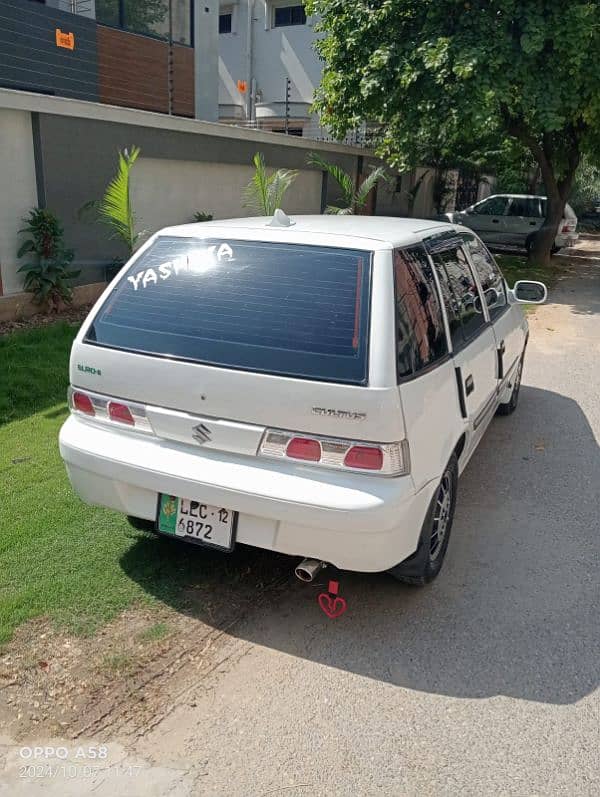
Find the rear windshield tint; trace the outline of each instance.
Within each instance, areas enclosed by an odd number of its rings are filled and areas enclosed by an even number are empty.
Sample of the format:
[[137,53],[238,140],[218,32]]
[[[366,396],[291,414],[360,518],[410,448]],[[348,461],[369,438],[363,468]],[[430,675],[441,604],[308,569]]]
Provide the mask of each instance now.
[[90,343],[142,353],[247,370],[322,380],[366,384],[368,339],[371,253],[366,251],[288,244],[173,237],[159,237],[131,266],[125,276],[121,278],[88,329],[85,340]]

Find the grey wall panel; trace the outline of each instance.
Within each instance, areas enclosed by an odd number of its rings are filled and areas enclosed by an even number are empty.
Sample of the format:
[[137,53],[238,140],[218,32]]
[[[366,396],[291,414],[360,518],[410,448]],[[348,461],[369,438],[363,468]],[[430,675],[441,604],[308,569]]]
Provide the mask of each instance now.
[[[115,172],[118,150],[134,144],[141,147],[143,157],[179,160],[249,165],[256,151],[262,151],[268,165],[275,168],[306,168],[307,149],[227,139],[221,137],[72,117],[40,114],[39,125],[47,207],[56,212],[64,225],[68,244],[76,248],[78,262],[89,263],[108,262],[115,257],[123,256],[123,251],[117,242],[108,240],[107,232],[98,224],[84,224],[78,217],[78,211],[85,202],[101,197],[105,187]],[[337,153],[324,153],[326,157],[352,173],[356,174],[356,156]],[[327,203],[337,201],[335,184],[329,179]],[[161,197],[157,195],[156,202],[161,203]],[[315,141],[315,152],[320,149]]]
[[[27,0],[0,0],[0,86],[22,89],[86,100],[98,100],[96,21]],[[56,46],[56,29],[74,34],[74,50]]]

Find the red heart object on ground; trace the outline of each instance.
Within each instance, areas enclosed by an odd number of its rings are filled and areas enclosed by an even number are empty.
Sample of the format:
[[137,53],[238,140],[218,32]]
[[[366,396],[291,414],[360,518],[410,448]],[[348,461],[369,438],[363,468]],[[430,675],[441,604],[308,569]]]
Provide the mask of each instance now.
[[333,618],[339,617],[341,615],[346,611],[347,607],[346,601],[344,598],[337,596],[333,599],[328,593],[322,593],[318,596],[318,600],[320,607],[328,617]]

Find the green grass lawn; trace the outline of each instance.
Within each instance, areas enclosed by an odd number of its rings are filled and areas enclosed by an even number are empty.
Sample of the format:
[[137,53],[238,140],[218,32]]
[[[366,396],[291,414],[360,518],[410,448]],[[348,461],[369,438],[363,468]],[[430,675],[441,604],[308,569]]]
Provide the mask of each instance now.
[[556,281],[564,269],[559,263],[553,262],[550,267],[546,267],[534,264],[530,265],[525,255],[513,254],[504,254],[496,252],[494,256],[497,261],[508,284],[511,289],[517,280],[526,279],[543,282],[550,288]]
[[10,639],[15,628],[29,618],[43,616],[77,633],[89,633],[134,602],[164,602],[176,607],[183,606],[183,587],[194,583],[214,584],[215,574],[226,575],[240,564],[215,554],[199,555],[188,546],[166,541],[133,529],[121,514],[83,504],[72,491],[58,449],[58,432],[68,412],[66,402],[69,350],[77,328],[63,322],[44,327],[0,336],[0,482],[2,486],[0,514],[0,645]]

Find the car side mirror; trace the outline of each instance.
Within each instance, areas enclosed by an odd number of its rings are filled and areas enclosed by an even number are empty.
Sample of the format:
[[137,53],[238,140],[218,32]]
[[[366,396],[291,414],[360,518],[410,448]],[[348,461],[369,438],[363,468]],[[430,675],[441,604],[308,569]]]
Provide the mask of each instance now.
[[534,304],[543,304],[547,299],[547,287],[542,283],[537,281],[523,280],[518,280],[513,287],[512,292],[514,299],[517,303]]

